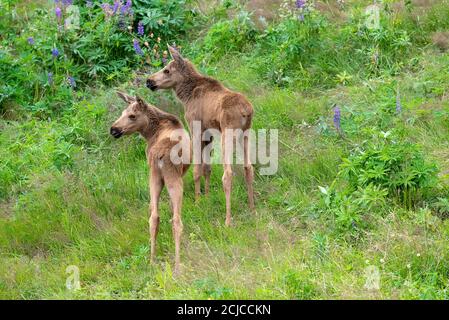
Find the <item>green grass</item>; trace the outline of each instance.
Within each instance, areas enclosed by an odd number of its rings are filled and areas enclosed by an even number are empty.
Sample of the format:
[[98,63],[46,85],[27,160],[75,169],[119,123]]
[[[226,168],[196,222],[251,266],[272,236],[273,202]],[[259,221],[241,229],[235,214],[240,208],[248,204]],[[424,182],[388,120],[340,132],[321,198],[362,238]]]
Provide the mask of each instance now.
[[[207,69],[209,74],[223,81],[226,85],[247,95],[255,108],[254,128],[279,128],[279,171],[273,176],[255,175],[256,213],[248,211],[242,168],[237,167],[232,200],[234,226],[226,229],[220,165],[213,165],[210,195],[195,202],[191,168],[185,178],[183,214],[182,274],[176,278],[172,277],[174,250],[168,194],[163,192],[161,204],[161,221],[156,265],[148,264],[149,239],[148,224],[148,170],[145,157],[145,142],[137,136],[114,140],[108,134],[108,128],[124,107],[115,94],[116,87],[98,87],[78,92],[73,101],[62,106],[57,116],[48,119],[22,111],[0,118],[0,299],[192,299],[449,299],[448,207],[440,200],[449,197],[449,126],[449,56],[432,48],[427,48],[415,56],[416,66],[394,75],[383,75],[370,79],[356,79],[348,84],[325,89],[318,87],[305,90],[299,86],[279,87],[268,81],[261,81],[259,70],[248,53],[226,55]],[[364,212],[360,218],[363,223],[354,228],[342,230],[337,215],[326,207],[319,187],[328,187],[335,183],[338,191],[344,190],[347,182],[336,179],[342,159],[348,156],[354,148],[370,138],[363,130],[372,126],[384,131],[397,130],[403,139],[418,144],[424,151],[427,160],[435,162],[439,169],[438,182],[431,195],[408,208],[396,199],[386,199],[387,205]],[[137,92],[148,100],[182,117],[182,108],[169,93],[152,93],[129,83],[121,84],[120,90]],[[66,268],[73,265],[80,269],[81,289],[74,291],[66,289]],[[380,275],[380,290],[365,289],[367,267],[371,266],[378,268]],[[341,107],[344,139],[336,133],[332,122],[334,102]],[[402,114],[394,114],[397,86],[401,93]]]

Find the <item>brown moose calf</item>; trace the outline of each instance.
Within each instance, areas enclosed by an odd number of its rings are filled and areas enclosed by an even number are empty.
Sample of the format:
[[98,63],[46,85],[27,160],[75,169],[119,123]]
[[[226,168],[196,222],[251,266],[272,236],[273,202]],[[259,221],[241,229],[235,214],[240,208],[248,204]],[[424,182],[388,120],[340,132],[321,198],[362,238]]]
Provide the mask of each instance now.
[[179,119],[175,116],[162,111],[155,107],[147,104],[139,97],[134,98],[118,91],[118,94],[128,105],[120,117],[115,121],[110,130],[111,135],[116,138],[137,132],[141,134],[147,141],[146,153],[150,172],[149,184],[150,188],[150,218],[151,262],[155,260],[157,234],[160,219],[158,209],[158,204],[163,185],[167,187],[173,213],[173,233],[175,244],[175,263],[174,274],[179,273],[180,263],[180,245],[183,226],[181,219],[181,210],[183,194],[183,177],[189,166],[191,154],[190,147],[190,138]]

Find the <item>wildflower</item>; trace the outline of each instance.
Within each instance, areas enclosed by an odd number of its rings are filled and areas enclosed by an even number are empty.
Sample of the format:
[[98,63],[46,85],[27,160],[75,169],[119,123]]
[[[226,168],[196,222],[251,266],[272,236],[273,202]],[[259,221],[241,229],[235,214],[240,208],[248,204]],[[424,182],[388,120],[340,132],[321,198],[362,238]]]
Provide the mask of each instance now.
[[34,38],[32,37],[28,37],[27,40],[30,45],[34,45],[35,43]]
[[115,1],[114,4],[112,12],[113,10],[113,14],[115,14],[118,10],[120,5],[120,1]]
[[338,132],[342,131],[341,130],[341,113],[340,108],[336,105],[335,104],[334,111],[334,119],[333,117],[334,124]]
[[131,0],[127,0],[127,1],[124,6],[121,7],[121,13],[124,14],[131,14],[131,8],[132,4]]
[[71,88],[75,88],[76,86],[76,82],[74,78],[75,77],[69,76],[67,78],[68,82],[71,87]]
[[304,8],[306,4],[306,0],[296,0],[296,8],[300,9]]
[[48,72],[47,75],[47,81],[49,85],[52,85],[53,83],[53,74],[52,72]]
[[138,35],[143,36],[144,34],[144,26],[142,22],[143,21],[139,21],[138,26],[138,30],[137,28],[138,32],[137,30]]
[[135,50],[137,54],[142,56],[144,54],[139,44],[139,41],[136,39],[133,40],[133,45]]
[[103,13],[107,16],[109,16],[111,12],[111,9],[109,4],[107,3],[103,3],[102,5],[101,3],[101,7],[103,11]]
[[380,263],[384,264],[385,262],[385,261],[382,257],[380,260]]
[[62,15],[62,11],[60,7],[56,7],[55,10],[55,14],[58,20],[61,19]]
[[301,22],[305,21],[304,20],[304,14],[302,13],[298,16],[298,20]]
[[57,48],[53,48],[51,52],[53,57],[53,58],[57,58],[59,56],[59,52]]
[[421,256],[420,253],[417,253],[416,256],[419,257]]
[[73,0],[62,0],[63,5],[68,6],[69,6],[73,4]]
[[401,113],[402,108],[400,98],[399,88],[397,88],[396,101],[396,113]]
[[145,40],[144,45],[147,47],[149,47],[149,43],[146,41]]
[[86,7],[91,8],[93,7],[93,5],[92,1],[88,0],[86,2]]

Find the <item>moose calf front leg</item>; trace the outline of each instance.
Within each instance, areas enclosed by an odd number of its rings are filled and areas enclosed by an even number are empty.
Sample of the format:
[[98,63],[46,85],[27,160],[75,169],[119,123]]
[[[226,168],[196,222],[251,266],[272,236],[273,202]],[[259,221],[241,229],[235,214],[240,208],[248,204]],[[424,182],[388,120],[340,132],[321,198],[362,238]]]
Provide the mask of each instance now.
[[194,164],[193,170],[193,174],[195,193],[195,200],[197,200],[200,198],[201,190],[201,177],[202,169],[201,164]]
[[155,171],[152,171],[150,179],[150,217],[149,221],[150,237],[150,241],[151,251],[150,260],[152,263],[155,261],[156,249],[156,243],[159,226],[160,219],[158,209],[159,199],[161,191],[163,187],[163,182],[159,173]]
[[227,136],[225,132],[223,132],[221,141],[222,145],[223,163],[224,169],[224,173],[222,178],[224,193],[225,191],[226,207],[226,218],[225,225],[230,227],[231,223],[231,203],[232,181],[232,149],[233,137],[231,136],[225,137]]

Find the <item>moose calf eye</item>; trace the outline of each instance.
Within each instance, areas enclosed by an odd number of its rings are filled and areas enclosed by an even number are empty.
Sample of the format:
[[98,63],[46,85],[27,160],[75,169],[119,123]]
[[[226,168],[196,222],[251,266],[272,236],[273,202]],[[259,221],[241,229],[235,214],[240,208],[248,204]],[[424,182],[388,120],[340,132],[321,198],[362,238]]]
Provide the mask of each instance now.
[[131,115],[130,114],[129,119],[134,120],[136,119],[136,116],[135,115]]
[[164,72],[165,74],[169,74],[169,70],[167,69],[165,69]]

